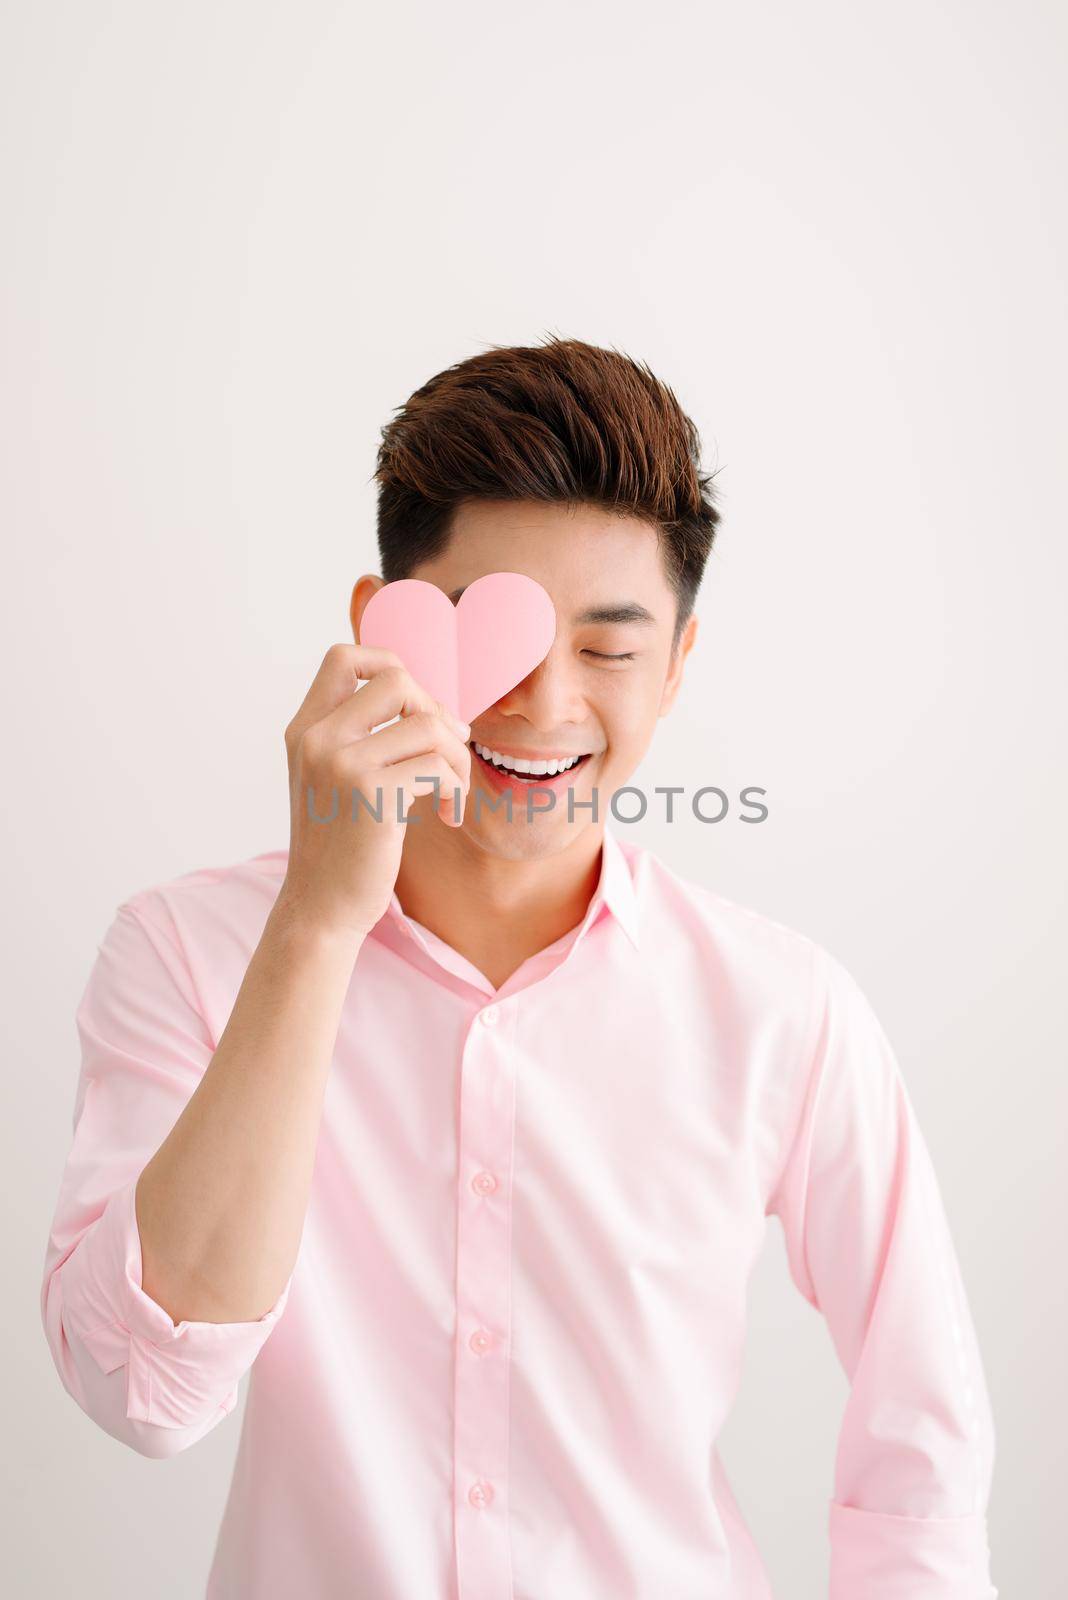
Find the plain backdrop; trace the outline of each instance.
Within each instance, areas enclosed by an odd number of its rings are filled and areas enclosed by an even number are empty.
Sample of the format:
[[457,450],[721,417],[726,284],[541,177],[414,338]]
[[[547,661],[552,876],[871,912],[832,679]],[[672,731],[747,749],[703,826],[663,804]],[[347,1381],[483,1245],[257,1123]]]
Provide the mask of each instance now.
[[[431,374],[491,345],[574,336],[647,360],[698,424],[725,518],[698,603],[701,629],[680,699],[633,781],[766,788],[765,824],[647,818],[630,831],[674,868],[823,942],[858,977],[894,1043],[938,1170],[991,1387],[999,1445],[990,1517],[994,1577],[1004,1598],[1062,1595],[1065,1448],[1065,725],[1066,11],[1053,0],[708,4],[357,4],[8,2],[0,19],[4,849],[4,1469],[2,1534],[12,1596],[186,1600],[201,1594],[237,1444],[241,1410],[181,1458],[151,1463],[102,1434],[60,1387],[38,1318],[42,1257],[70,1132],[78,1061],[73,1012],[116,904],[139,887],[288,844],[283,731],[329,643],[347,638],[351,584],[376,566],[373,470],[379,428]],[[782,1600],[821,1600],[826,1581],[825,1513],[845,1385],[823,1322],[791,1286],[776,1222],[752,1283],[750,1338],[741,1395],[722,1441],[727,1466]]]

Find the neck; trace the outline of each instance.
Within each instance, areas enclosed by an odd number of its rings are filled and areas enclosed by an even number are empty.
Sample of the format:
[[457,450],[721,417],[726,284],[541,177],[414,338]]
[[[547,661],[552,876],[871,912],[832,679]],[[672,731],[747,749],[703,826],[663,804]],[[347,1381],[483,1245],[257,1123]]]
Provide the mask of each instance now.
[[462,829],[449,828],[428,808],[407,828],[396,891],[403,910],[466,958],[498,989],[523,962],[581,923],[600,877],[603,825],[584,828],[562,849],[537,858],[515,859],[491,854]]

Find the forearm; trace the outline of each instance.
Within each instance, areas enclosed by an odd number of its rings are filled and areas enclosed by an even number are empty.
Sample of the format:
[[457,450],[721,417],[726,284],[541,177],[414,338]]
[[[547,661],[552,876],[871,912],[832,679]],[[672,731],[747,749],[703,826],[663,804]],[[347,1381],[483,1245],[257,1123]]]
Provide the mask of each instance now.
[[141,1173],[136,1192],[137,1223],[141,1241],[144,1290],[176,1321],[236,1322],[257,1320],[275,1302],[295,1266],[309,1197],[326,1083],[342,1008],[361,940],[318,929],[281,896],[269,917],[212,1060],[173,1129]]

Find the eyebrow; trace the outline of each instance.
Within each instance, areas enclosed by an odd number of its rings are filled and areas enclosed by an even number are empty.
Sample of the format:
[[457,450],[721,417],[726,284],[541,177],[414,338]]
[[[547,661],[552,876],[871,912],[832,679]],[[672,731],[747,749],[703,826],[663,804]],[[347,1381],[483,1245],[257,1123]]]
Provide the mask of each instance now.
[[[656,620],[653,614],[645,607],[635,601],[621,601],[589,608],[571,618],[574,626],[602,624],[627,624],[632,623],[653,624]],[[453,590],[448,597],[455,605],[467,586],[465,585]]]

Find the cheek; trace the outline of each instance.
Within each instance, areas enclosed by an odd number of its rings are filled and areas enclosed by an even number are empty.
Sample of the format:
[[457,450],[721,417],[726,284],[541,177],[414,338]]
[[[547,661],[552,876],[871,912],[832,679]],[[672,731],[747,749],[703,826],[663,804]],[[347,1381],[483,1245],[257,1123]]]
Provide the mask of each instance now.
[[636,673],[620,673],[616,675],[622,681],[607,688],[601,698],[600,714],[610,750],[620,753],[644,747],[656,724],[660,695],[658,684]]

